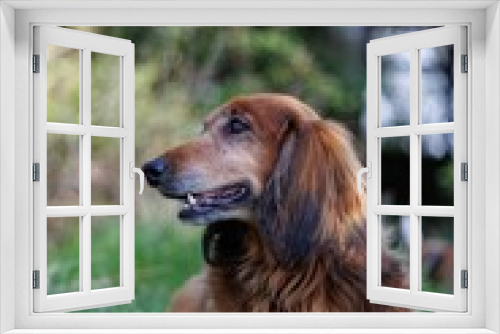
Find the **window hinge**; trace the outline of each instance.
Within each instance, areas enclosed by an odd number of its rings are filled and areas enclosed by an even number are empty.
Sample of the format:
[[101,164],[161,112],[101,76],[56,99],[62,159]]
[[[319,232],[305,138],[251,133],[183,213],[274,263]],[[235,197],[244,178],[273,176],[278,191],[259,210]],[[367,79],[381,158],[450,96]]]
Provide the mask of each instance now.
[[461,73],[468,73],[468,56],[466,55],[461,55]]
[[36,54],[34,55],[33,56],[33,73],[40,73],[40,55]]
[[32,284],[33,289],[39,289],[40,287],[40,271],[38,270],[34,270],[32,275],[33,285]]
[[34,163],[32,173],[33,173],[32,180],[36,182],[39,182],[40,180],[40,164],[38,163]]
[[461,163],[461,181],[468,181],[468,164],[466,163]]
[[463,289],[467,289],[468,287],[468,271],[466,270],[461,270],[461,288]]

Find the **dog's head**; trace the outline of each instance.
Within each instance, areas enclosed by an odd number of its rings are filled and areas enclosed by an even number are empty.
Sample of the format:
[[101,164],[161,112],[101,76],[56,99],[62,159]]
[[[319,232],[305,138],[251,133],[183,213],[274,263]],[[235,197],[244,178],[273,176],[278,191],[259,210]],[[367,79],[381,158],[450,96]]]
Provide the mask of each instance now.
[[356,189],[356,173],[359,166],[346,131],[338,125],[322,120],[311,108],[292,97],[273,94],[259,94],[234,99],[218,108],[207,117],[202,135],[192,141],[168,151],[142,166],[149,184],[159,190],[164,196],[181,200],[185,203],[179,214],[180,219],[200,224],[231,220],[254,222],[261,235],[272,243],[274,252],[283,259],[295,259],[309,255],[314,243],[336,234],[339,240],[343,239],[351,221],[359,220],[362,213],[362,198],[358,196]]

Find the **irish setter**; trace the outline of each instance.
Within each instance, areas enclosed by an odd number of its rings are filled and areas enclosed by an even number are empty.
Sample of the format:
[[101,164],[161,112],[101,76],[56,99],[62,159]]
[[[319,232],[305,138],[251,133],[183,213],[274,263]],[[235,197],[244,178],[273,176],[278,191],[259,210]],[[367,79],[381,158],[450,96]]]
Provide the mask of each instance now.
[[[352,146],[348,132],[338,124],[321,119],[310,107],[292,97],[274,94],[257,94],[233,99],[215,110],[205,120],[203,132],[198,138],[166,152],[143,166],[148,182],[166,197],[185,201],[178,217],[183,221],[206,226],[203,245],[207,266],[200,275],[190,279],[174,298],[172,310],[188,312],[244,312],[248,311],[335,312],[394,311],[399,309],[370,303],[366,298],[365,198],[356,191],[356,173],[361,167]],[[383,275],[384,286],[401,286],[403,281],[394,275]]]

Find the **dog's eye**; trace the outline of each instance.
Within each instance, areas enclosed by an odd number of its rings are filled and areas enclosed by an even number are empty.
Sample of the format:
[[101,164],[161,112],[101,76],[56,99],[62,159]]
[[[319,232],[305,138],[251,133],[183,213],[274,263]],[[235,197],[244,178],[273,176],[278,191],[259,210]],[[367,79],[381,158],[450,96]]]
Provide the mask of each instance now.
[[236,117],[232,117],[226,125],[227,132],[230,134],[239,134],[246,131],[250,130],[250,126],[248,123],[241,119]]

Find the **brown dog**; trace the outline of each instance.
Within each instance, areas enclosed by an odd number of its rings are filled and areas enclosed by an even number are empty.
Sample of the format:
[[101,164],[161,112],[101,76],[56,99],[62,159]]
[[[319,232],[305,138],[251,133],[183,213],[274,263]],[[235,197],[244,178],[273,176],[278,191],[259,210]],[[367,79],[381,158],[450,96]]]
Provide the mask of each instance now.
[[[273,94],[260,94],[234,99],[218,108],[206,118],[203,132],[199,138],[167,152],[144,166],[148,182],[167,197],[186,201],[179,214],[179,219],[208,226],[204,237],[204,252],[208,265],[202,274],[188,281],[174,299],[172,310],[192,312],[207,311],[254,311],[331,312],[394,311],[399,309],[372,304],[366,298],[365,198],[356,191],[356,174],[360,166],[347,132],[337,124],[323,120],[309,107],[292,97]],[[383,275],[384,286],[400,287],[404,281],[394,275]]]

